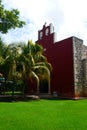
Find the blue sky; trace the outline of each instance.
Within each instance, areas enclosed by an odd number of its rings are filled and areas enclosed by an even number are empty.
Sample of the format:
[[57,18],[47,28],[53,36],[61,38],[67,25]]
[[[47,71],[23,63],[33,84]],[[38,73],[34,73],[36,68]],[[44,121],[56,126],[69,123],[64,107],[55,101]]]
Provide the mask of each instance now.
[[17,8],[20,12],[20,18],[26,22],[26,24],[23,28],[12,30],[9,31],[8,34],[4,35],[2,35],[3,40],[9,44],[9,43],[16,42],[27,42],[27,41],[32,39],[34,43],[37,40],[38,30],[42,29],[42,27],[45,22],[49,25],[51,23],[53,23],[55,30],[56,33],[57,31],[57,39],[58,41],[69,37],[71,36],[75,36],[81,39],[83,39],[85,45],[87,45],[87,4],[87,0],[3,0],[4,4],[7,9]]

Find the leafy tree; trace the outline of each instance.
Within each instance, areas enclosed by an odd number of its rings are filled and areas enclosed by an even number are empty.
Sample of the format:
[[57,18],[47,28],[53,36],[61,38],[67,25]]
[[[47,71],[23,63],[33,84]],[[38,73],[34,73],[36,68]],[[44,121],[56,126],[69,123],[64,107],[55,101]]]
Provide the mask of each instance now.
[[17,27],[19,27],[17,28],[23,27],[24,24],[25,26],[25,22],[20,20],[19,21],[19,16],[20,12],[16,9],[8,10],[5,9],[3,3],[2,5],[2,0],[0,0],[0,32],[2,33],[6,33],[9,31],[7,30],[14,29]]
[[5,48],[7,48],[2,39],[1,38],[0,36],[0,73],[3,73],[3,68],[4,60],[6,56],[6,53],[7,49]]

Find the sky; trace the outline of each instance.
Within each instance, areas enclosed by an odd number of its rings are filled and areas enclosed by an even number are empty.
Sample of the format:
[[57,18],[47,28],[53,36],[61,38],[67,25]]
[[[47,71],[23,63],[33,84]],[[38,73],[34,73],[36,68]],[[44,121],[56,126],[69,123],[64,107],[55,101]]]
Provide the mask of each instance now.
[[14,30],[11,29],[8,33],[9,34],[3,34],[2,37],[5,42],[9,44],[9,43],[16,42],[26,42],[29,40],[33,40],[34,43],[37,40],[38,36],[38,30],[42,29],[43,26],[45,22],[46,22],[48,26],[51,22],[53,24],[55,32],[57,33],[57,41],[59,41],[72,36],[75,36],[83,40],[84,41],[84,45],[87,45],[87,0],[2,0],[6,9],[10,9],[14,8],[19,10],[20,12],[20,19],[25,21],[26,23],[26,25],[22,28],[17,28]]

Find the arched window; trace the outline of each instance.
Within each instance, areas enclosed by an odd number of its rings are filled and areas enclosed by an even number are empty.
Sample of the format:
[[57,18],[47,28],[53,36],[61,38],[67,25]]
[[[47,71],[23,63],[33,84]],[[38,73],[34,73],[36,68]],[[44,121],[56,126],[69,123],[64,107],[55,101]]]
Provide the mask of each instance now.
[[45,32],[45,34],[47,37],[49,33],[49,29],[47,28]]
[[50,33],[53,33],[54,32],[54,28],[51,22],[50,27]]
[[43,32],[41,30],[40,34],[40,38],[41,40],[43,36]]

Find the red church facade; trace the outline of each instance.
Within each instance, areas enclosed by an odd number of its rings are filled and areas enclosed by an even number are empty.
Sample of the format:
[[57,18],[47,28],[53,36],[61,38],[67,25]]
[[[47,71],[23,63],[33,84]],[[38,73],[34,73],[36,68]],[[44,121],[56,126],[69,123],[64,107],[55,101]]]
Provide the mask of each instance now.
[[[75,37],[71,37],[63,40],[61,41],[55,42],[55,35],[54,28],[52,24],[48,25],[50,26],[43,25],[43,28],[39,31],[38,32],[38,39],[36,42],[36,44],[39,44],[43,46],[44,50],[44,54],[47,58],[48,60],[52,65],[53,69],[51,75],[51,79],[50,92],[52,95],[55,91],[58,97],[67,98],[76,98],[80,97],[85,96],[87,95],[87,93],[83,93],[85,92],[87,88],[85,86],[84,88],[84,83],[82,75],[83,76],[84,76],[83,72],[84,68],[82,70],[82,60],[83,52],[82,54],[83,48],[83,42],[82,40]],[[86,61],[85,62],[86,64]]]

